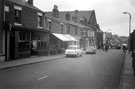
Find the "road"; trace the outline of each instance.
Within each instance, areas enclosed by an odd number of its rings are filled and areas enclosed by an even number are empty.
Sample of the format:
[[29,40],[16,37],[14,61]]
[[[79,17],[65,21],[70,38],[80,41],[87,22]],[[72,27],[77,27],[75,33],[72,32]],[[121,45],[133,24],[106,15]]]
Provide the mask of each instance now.
[[67,58],[67,57],[55,60],[52,60],[34,64],[17,67],[1,70],[0,71],[0,89],[118,89],[119,86],[122,69],[122,66],[124,58],[124,54],[122,51],[118,50],[109,50],[108,52],[100,51],[96,52],[98,53],[93,55],[92,54],[88,54],[88,55],[85,54],[81,57],[74,58],[70,57]]

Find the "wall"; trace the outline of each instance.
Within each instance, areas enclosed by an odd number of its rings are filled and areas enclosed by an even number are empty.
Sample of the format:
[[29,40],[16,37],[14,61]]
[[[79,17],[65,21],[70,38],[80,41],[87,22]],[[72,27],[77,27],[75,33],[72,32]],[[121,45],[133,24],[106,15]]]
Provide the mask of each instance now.
[[[2,28],[2,22],[3,18],[2,14],[4,13],[0,13],[0,54],[2,54],[2,47],[3,49],[2,45],[3,43],[2,36],[3,33]],[[0,0],[0,12],[3,12],[3,4],[2,1],[4,0]]]
[[22,25],[26,27],[38,28],[37,27],[37,12],[36,11],[25,8],[23,8],[22,11]]
[[51,27],[51,32],[54,33],[61,33],[60,22],[55,20],[52,20]]

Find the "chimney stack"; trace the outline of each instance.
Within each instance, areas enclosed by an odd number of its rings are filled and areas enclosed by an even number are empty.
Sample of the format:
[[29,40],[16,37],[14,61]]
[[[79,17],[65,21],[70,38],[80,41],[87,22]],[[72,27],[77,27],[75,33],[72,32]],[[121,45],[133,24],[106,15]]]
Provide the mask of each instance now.
[[33,0],[28,0],[28,4],[33,5]]
[[59,13],[58,6],[56,5],[54,5],[53,11],[52,15],[53,13],[53,17],[59,18]]

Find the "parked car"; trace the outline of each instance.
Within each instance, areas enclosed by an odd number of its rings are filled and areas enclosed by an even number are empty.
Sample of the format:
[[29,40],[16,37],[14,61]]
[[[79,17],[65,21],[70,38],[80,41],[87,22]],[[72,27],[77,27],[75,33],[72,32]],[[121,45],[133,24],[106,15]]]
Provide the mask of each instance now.
[[72,45],[68,47],[65,51],[65,55],[68,57],[69,56],[73,56],[77,57],[78,56],[82,56],[83,52],[83,51],[80,47],[75,45]]
[[88,46],[90,47],[86,47],[86,54],[95,54],[96,52],[96,48],[93,46]]

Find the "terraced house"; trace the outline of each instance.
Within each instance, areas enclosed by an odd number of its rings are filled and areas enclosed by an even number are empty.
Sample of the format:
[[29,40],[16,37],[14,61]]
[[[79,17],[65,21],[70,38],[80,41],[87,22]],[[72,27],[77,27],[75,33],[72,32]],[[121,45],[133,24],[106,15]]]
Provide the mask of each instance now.
[[[33,0],[4,0],[3,5],[4,8],[3,13],[4,11],[3,15],[4,19],[3,20],[4,25],[3,28],[3,34],[2,32],[4,38],[3,39],[3,45],[5,45],[5,47],[3,46],[5,48],[5,52],[6,60],[18,59],[19,58],[29,57],[35,55],[47,55],[48,53],[48,43],[49,31],[46,29],[44,29],[44,12],[39,9],[33,5]],[[4,49],[3,50],[4,52]]]
[[[47,22],[51,25],[47,25],[50,26],[50,32],[54,35],[56,36],[50,38],[54,38],[55,37],[56,39],[63,40],[57,35],[58,36],[55,35],[56,33],[61,35],[70,35],[70,37],[68,36],[68,38],[72,41],[65,41],[68,42],[67,45],[75,44],[80,46],[80,47],[85,49],[85,47],[93,45],[91,46],[97,46],[97,37],[96,33],[100,31],[101,31],[98,24],[97,23],[96,19],[95,12],[94,10],[88,11],[77,11],[79,10],[71,11],[60,11],[58,10],[58,6],[54,5],[54,7],[52,11],[50,12],[45,12],[46,22],[49,21]],[[55,49],[60,48],[57,46],[59,41],[54,40],[57,41],[53,44],[52,42],[52,45],[55,45]],[[55,41],[51,41],[54,39],[50,40],[50,41],[54,42]],[[74,39],[76,40],[71,40]],[[57,23],[57,27],[56,25]]]
[[1,12],[3,12],[3,6],[4,6],[3,3],[4,5],[3,0],[0,0],[0,50],[0,55],[4,55],[4,51],[5,51],[3,47],[4,47],[4,46],[3,42],[4,44],[3,35],[2,23],[3,21],[3,13],[2,14]]

